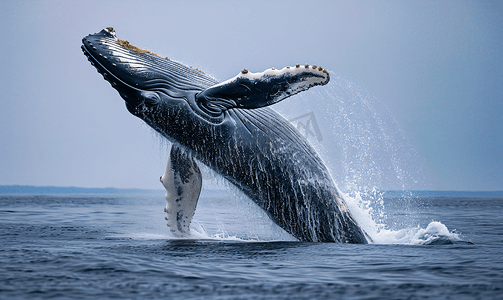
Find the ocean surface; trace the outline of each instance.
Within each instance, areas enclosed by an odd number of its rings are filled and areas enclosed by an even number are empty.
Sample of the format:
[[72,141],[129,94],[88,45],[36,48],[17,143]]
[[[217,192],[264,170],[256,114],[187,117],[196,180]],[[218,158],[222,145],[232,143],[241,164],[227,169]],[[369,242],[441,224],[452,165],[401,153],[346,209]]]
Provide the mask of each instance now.
[[166,226],[163,209],[165,202],[163,192],[143,194],[0,194],[0,299],[308,299],[503,299],[503,195],[488,193],[430,192],[391,192],[368,195],[344,195],[357,220],[374,241],[366,245],[298,242],[271,222],[252,202],[232,191],[220,190],[204,190],[191,228],[194,239],[174,239]]

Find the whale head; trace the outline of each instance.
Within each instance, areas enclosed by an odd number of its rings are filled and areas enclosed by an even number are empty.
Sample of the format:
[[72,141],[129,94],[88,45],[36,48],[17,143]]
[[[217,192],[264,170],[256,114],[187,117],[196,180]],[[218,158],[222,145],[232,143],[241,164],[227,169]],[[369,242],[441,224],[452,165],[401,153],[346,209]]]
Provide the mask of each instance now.
[[108,27],[100,32],[83,37],[81,49],[97,70],[119,93],[126,102],[128,110],[133,114],[147,121],[156,106],[163,104],[164,110],[173,113],[177,109],[166,109],[166,105],[170,107],[182,105],[194,115],[212,123],[219,123],[223,120],[225,111],[234,108],[253,109],[271,105],[312,87],[327,84],[330,79],[329,72],[322,67],[307,64],[303,65],[297,64],[293,67],[288,66],[282,69],[271,68],[259,73],[251,73],[246,68],[234,77],[221,83],[201,71],[132,45],[128,41],[117,39],[114,28]]
[[87,36],[82,39],[81,49],[95,68],[119,93],[126,102],[126,106],[130,112],[140,117],[141,111],[150,108],[167,101],[186,101],[194,95],[218,82],[198,69],[194,69],[185,65],[132,45],[127,41],[117,38],[115,30],[110,26],[98,32]]

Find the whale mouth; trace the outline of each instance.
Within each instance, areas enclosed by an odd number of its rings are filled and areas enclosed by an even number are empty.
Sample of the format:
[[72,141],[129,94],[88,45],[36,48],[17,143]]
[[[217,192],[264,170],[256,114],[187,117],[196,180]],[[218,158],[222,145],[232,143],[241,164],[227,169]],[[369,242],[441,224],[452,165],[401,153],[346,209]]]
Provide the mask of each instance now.
[[125,89],[129,90],[142,89],[138,74],[133,74],[143,71],[140,69],[146,69],[143,65],[136,62],[136,58],[128,52],[125,48],[121,46],[121,41],[116,36],[115,30],[111,27],[108,27],[95,34],[90,34],[82,39],[82,44],[81,49],[90,62],[104,78],[107,81],[116,89],[120,92]]
[[87,36],[82,39],[81,49],[91,63],[97,70],[122,96],[133,91],[138,92],[148,91],[155,92],[162,92],[173,98],[183,98],[189,90],[198,92],[218,82],[200,71],[158,55],[150,51],[138,48],[125,40],[118,39],[115,30],[110,26],[98,32]]

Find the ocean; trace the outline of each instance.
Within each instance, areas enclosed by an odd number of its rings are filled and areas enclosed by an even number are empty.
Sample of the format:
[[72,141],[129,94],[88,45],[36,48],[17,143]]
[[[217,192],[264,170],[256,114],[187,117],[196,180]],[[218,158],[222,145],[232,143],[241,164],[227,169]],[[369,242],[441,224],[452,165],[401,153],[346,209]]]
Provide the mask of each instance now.
[[301,299],[501,299],[503,294],[503,193],[421,192],[385,192],[366,195],[344,195],[357,220],[374,241],[365,245],[299,242],[278,227],[253,203],[233,190],[203,190],[191,228],[193,239],[175,239],[167,229],[163,209],[165,201],[162,191],[145,194],[0,194],[0,299]]

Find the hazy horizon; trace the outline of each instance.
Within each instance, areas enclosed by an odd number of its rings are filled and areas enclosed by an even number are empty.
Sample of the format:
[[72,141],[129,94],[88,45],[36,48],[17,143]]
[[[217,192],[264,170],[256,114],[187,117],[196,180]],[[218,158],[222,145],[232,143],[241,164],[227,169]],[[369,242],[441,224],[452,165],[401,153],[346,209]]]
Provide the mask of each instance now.
[[[68,186],[44,186],[22,185],[0,185],[0,193],[8,193],[9,189],[16,188],[16,193],[37,193],[41,190],[48,189],[52,191],[56,190],[60,190],[66,193],[67,190],[74,189],[78,191],[69,193],[79,193],[80,190],[88,190],[92,192],[94,190],[115,190],[117,194],[125,191],[140,192],[160,192],[165,193],[165,189],[161,188],[146,189],[138,188],[121,188],[109,186],[110,187],[90,187]],[[461,193],[460,196],[472,193],[476,194],[481,193],[481,194],[502,195],[503,197],[503,190],[478,191],[476,190],[379,190],[380,193],[399,192],[422,192],[429,193],[427,192],[438,193]],[[213,185],[211,187],[207,185],[203,190],[210,191],[218,191],[228,188],[222,185],[217,186]]]

